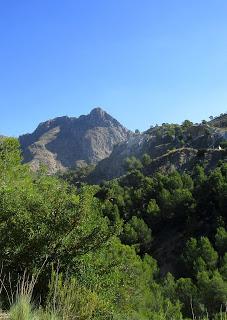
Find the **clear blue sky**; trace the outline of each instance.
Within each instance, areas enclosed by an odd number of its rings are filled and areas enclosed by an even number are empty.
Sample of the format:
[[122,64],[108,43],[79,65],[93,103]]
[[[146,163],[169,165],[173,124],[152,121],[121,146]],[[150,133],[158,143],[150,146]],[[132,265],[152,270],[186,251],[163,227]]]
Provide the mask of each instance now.
[[165,122],[180,122],[187,118],[198,121],[227,111],[227,0],[60,0],[1,0],[0,8],[0,134],[15,135],[33,131],[39,122],[61,115],[77,116],[88,113],[95,106],[102,107],[129,128],[144,130],[153,124]]

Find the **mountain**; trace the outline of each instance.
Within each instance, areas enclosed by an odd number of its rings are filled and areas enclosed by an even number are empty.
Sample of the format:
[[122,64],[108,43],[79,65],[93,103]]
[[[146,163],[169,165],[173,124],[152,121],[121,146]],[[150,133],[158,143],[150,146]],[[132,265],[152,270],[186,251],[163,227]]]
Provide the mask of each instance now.
[[33,133],[20,136],[19,139],[25,163],[29,163],[33,170],[37,170],[42,163],[47,166],[49,173],[54,173],[78,166],[82,166],[88,164],[96,164],[101,160],[109,156],[113,150],[115,145],[128,140],[133,134],[124,127],[114,118],[100,108],[95,108],[87,115],[83,115],[78,118],[63,116],[41,123]]
[[194,167],[196,163],[205,162],[208,169],[214,168],[220,160],[226,161],[226,155],[225,146],[222,148],[218,147],[227,139],[227,115],[223,113],[220,117],[213,118],[208,122],[204,121],[199,124],[194,124],[186,119],[182,125],[162,123],[162,125],[153,127],[142,133],[138,133],[134,134],[125,128],[115,119],[100,108],[95,108],[87,115],[83,115],[78,118],[71,118],[66,116],[53,119],[40,124],[32,134],[27,134],[19,137],[25,163],[29,163],[33,170],[37,170],[41,163],[46,165],[50,174],[73,168],[77,168],[89,164],[96,165],[95,169],[89,173],[87,182],[96,183],[118,177],[122,175],[126,172],[125,165],[126,158],[135,157],[142,160],[144,154],[148,154],[151,160],[144,168],[145,173],[151,175],[158,170],[165,171],[170,171],[174,169],[181,171],[190,170]]
[[220,160],[227,160],[225,147],[219,148],[227,138],[227,115],[225,114],[216,118],[209,122],[204,121],[199,124],[194,124],[187,120],[181,125],[175,124],[163,124],[159,126],[152,127],[144,133],[132,135],[128,140],[123,142],[116,146],[109,157],[99,162],[94,170],[88,177],[89,182],[95,183],[119,177],[125,173],[125,158],[135,157],[142,160],[144,154],[148,154],[151,159],[150,163],[144,169],[146,173],[151,175],[158,170],[165,171],[171,171],[175,169],[181,171],[190,170],[198,163],[205,162],[208,170],[214,168]]

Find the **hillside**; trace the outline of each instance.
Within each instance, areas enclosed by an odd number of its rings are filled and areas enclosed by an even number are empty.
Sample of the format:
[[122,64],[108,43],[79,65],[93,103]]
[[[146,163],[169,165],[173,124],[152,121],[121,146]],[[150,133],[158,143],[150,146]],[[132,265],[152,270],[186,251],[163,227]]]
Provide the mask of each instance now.
[[151,157],[152,163],[149,167],[150,175],[158,170],[169,171],[176,169],[182,171],[189,170],[202,159],[208,162],[208,168],[214,168],[217,164],[219,160],[225,160],[226,156],[224,150],[219,150],[219,146],[227,139],[227,129],[221,127],[217,127],[217,123],[224,123],[219,116],[219,122],[214,122],[194,124],[189,121],[185,121],[182,125],[174,124],[163,124],[160,126],[153,127],[143,133],[132,136],[126,141],[116,146],[109,157],[98,163],[94,171],[90,174],[89,178],[91,182],[99,182],[103,180],[108,180],[119,177],[125,173],[125,159],[129,157],[134,157],[142,159],[143,155],[147,154]]
[[29,163],[33,170],[37,170],[42,163],[47,166],[49,173],[55,173],[58,171],[63,171],[68,168],[90,164],[95,164],[99,161],[109,156],[115,145],[126,140],[132,135],[130,131],[125,128],[116,120],[100,108],[95,108],[87,115],[83,115],[78,118],[71,118],[66,116],[53,119],[40,124],[32,134],[26,134],[19,137],[20,142],[25,163]]
[[225,113],[226,114],[221,114],[221,115],[217,117],[213,117],[213,118],[210,122],[211,125],[215,127],[222,128],[226,128],[227,126],[227,114]]
[[[75,314],[78,319],[110,320],[117,319],[171,320],[196,319],[224,319],[227,314],[222,312],[227,300],[227,164],[224,160],[226,156],[226,142],[220,132],[208,124],[195,126],[187,122],[180,126],[165,124],[129,138],[127,144],[134,155],[138,154],[141,161],[134,156],[125,161],[124,169],[126,173],[119,178],[96,185],[83,184],[78,188],[55,175],[47,175],[43,170],[37,175],[32,173],[28,166],[21,163],[19,142],[12,138],[0,138],[0,179],[1,189],[0,206],[1,220],[0,258],[4,263],[2,271],[5,289],[1,294],[1,300],[5,309],[11,314],[19,313],[14,319],[22,319],[20,312],[25,309],[30,313],[28,319],[75,319]],[[18,291],[18,277],[26,286],[30,279],[29,275],[35,277],[36,281],[31,292]],[[17,292],[16,301],[8,302],[7,292]],[[142,155],[148,149],[149,143],[153,142],[150,155]],[[126,144],[122,143],[114,148],[113,153]],[[42,301],[40,305],[36,303],[38,295]],[[80,170],[85,173],[88,168],[84,167]],[[118,164],[113,162],[113,170]]]
[[[227,139],[226,118],[226,114],[214,118],[209,122],[204,121],[200,124],[194,124],[186,119],[181,125],[163,123],[162,125],[153,127],[142,133],[138,133],[134,134],[125,128],[115,119],[103,110],[99,108],[95,108],[87,115],[83,115],[78,118],[71,118],[66,116],[53,119],[40,124],[32,134],[26,134],[18,137],[21,145],[24,162],[30,164],[31,168],[35,171],[43,164],[47,167],[50,174],[58,172],[64,172],[69,169],[84,167],[88,165],[95,165],[94,171],[88,170],[89,174],[87,181],[94,183],[98,183],[104,180],[108,180],[119,177],[125,173],[125,160],[133,156],[141,160],[144,154],[148,154],[152,161],[148,169],[149,175],[159,170],[168,171],[175,169],[180,171],[191,170],[194,165],[202,159],[208,163],[207,169],[214,168],[218,161],[227,159],[223,150],[218,150],[221,143]],[[205,153],[203,149],[207,149]]]

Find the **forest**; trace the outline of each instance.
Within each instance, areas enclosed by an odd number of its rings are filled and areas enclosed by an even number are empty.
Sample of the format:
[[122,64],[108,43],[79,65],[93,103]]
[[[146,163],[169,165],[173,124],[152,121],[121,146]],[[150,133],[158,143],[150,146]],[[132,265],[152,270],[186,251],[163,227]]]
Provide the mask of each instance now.
[[59,320],[63,319],[130,320],[226,319],[227,293],[227,163],[220,161],[216,169],[210,172],[206,170],[206,163],[199,161],[191,172],[158,172],[150,177],[147,169],[151,160],[146,153],[141,161],[133,157],[126,160],[127,173],[120,178],[104,182],[99,185],[90,185],[84,180],[80,183],[73,174],[49,176],[43,166],[37,173],[32,173],[27,164],[22,164],[19,142],[13,138],[1,138],[0,143],[0,256],[1,265],[0,286],[0,297],[1,309],[14,320],[43,319]]

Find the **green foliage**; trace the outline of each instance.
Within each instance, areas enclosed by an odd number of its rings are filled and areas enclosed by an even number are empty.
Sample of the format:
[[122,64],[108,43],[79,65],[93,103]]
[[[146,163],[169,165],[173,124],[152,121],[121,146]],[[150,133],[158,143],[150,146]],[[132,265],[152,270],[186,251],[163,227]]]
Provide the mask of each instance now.
[[160,212],[160,209],[155,199],[151,199],[148,204],[147,208],[147,212],[149,216],[154,217],[158,216]]
[[72,277],[68,279],[63,280],[63,275],[54,273],[53,272],[51,281],[47,304],[48,306],[48,310],[52,310],[52,314],[56,314],[60,319],[71,319],[75,318],[81,320],[88,320],[94,318],[95,313],[103,313],[106,306],[101,301],[95,292],[93,292],[85,287],[81,286],[78,282],[76,278]]
[[7,172],[6,171],[6,170],[13,169],[14,166],[18,166],[20,164],[21,160],[21,155],[19,147],[19,141],[13,138],[0,138],[0,169],[1,173]]
[[93,165],[85,165],[85,166],[73,168],[67,171],[62,173],[58,173],[58,176],[69,183],[73,185],[79,186],[84,183],[85,183],[87,178],[92,172],[95,168],[95,166]]
[[[36,284],[33,296],[35,302],[41,296],[42,306],[31,305],[31,297],[21,296],[11,308],[12,319],[78,319],[111,320],[118,319],[123,320],[180,319],[193,317],[192,311],[201,318],[208,312],[212,318],[220,318],[219,311],[227,300],[227,166],[224,162],[211,172],[207,172],[202,165],[196,165],[190,174],[173,171],[169,173],[156,173],[152,177],[146,176],[144,168],[150,165],[151,159],[146,153],[141,161],[135,158],[126,160],[128,173],[121,178],[96,186],[83,185],[82,180],[89,170],[82,171],[63,179],[46,175],[44,169],[34,175],[27,166],[22,164],[17,140],[5,138],[0,140],[0,258],[3,266],[2,274],[10,273],[11,284],[6,284],[2,294],[2,305],[7,307],[7,290],[14,290],[17,286],[17,279],[25,270],[31,274],[39,270],[39,277]],[[164,124],[160,127],[154,128],[166,142],[182,138],[192,124],[187,122],[182,126]],[[156,256],[161,268],[160,273],[155,260],[149,254]],[[167,272],[171,270],[175,276]]]
[[143,220],[133,216],[124,226],[123,234],[122,234],[121,238],[123,242],[127,244],[134,245],[138,248],[139,248],[143,251],[148,251],[151,245],[152,239],[151,231]]
[[217,248],[219,253],[222,255],[227,251],[227,232],[224,227],[219,227],[217,230],[217,232],[215,238],[216,241],[215,242]]
[[192,126],[193,124],[194,123],[188,120],[185,120],[182,124],[183,128],[187,128]]
[[[13,139],[5,139],[1,141],[0,164],[0,259],[3,264],[3,273],[10,272],[10,284],[5,285],[6,292],[17,289],[17,279],[26,269],[29,274],[39,270],[39,277],[35,285],[34,297],[41,297],[43,307],[39,310],[33,309],[31,302],[31,297],[22,295],[11,308],[11,319],[75,319],[141,319],[148,320],[153,316],[157,318],[162,314],[170,309],[172,315],[176,314],[180,316],[180,310],[179,306],[169,302],[168,298],[163,296],[155,277],[158,272],[156,262],[149,256],[145,254],[143,258],[136,254],[136,247],[144,251],[148,250],[152,239],[150,230],[142,217],[130,216],[122,229],[123,218],[119,215],[121,210],[132,203],[128,194],[117,182],[113,182],[108,186],[103,186],[103,190],[96,186],[82,186],[78,189],[57,177],[45,176],[45,169],[35,174],[31,173],[27,166],[22,165],[17,141]],[[143,193],[143,187],[151,191],[153,183],[152,179],[143,176],[137,169],[141,167],[140,162],[134,159],[131,172],[131,178],[127,181],[141,187],[135,191],[135,197],[139,203]],[[118,237],[121,230],[127,239],[134,246],[128,246],[121,243]],[[161,297],[159,305],[155,306],[156,293]],[[59,268],[59,273],[51,275],[51,268]],[[2,294],[2,302],[6,305],[7,295]],[[99,200],[98,193],[103,195]]]
[[182,309],[183,314],[187,316],[187,317],[191,317],[192,313],[191,307],[193,306],[195,312],[196,312],[197,315],[199,310],[198,301],[198,290],[196,286],[190,278],[181,278],[176,281],[176,285],[175,294],[179,301],[183,304]]
[[227,297],[227,282],[223,280],[223,279],[218,271],[212,272],[214,273],[209,273],[205,271],[199,273],[197,277],[198,279],[198,286],[200,289],[201,302],[203,303],[211,314],[216,310],[220,309],[220,306],[225,305]]
[[141,160],[139,160],[133,156],[131,157],[126,159],[125,162],[125,167],[127,171],[131,171],[141,169],[142,167],[142,163],[139,161]]
[[20,298],[15,305],[14,304],[10,311],[10,319],[15,320],[31,320],[32,318],[32,310],[30,302],[26,297],[20,297]]
[[185,263],[190,270],[195,272],[192,274],[196,275],[199,271],[200,272],[207,270],[214,270],[216,267],[218,259],[218,255],[216,251],[215,251],[208,238],[204,237],[201,237],[197,242],[197,240],[193,238],[191,239],[187,242],[183,258],[185,262]]
[[[41,266],[47,256],[49,262],[58,260],[70,263],[70,255],[80,254],[101,244],[110,235],[110,231],[108,227],[108,221],[100,215],[99,211],[101,209],[97,201],[93,198],[94,188],[88,187],[83,187],[78,194],[76,189],[69,188],[66,184],[52,177],[40,176],[33,178],[27,171],[21,176],[12,176],[7,184],[1,185],[0,197],[0,231],[2,235],[0,241],[0,259],[4,261],[5,267],[14,269],[18,266],[32,270],[34,267]],[[51,232],[48,231],[51,225]]]
[[[144,175],[144,169],[133,169],[126,175],[114,182],[120,187],[112,186],[110,182],[107,187],[108,191],[113,193],[123,227],[121,238],[124,242],[141,249],[137,252],[142,256],[146,252],[150,253],[151,247],[147,246],[146,237],[141,237],[141,234],[146,235],[145,223],[152,232],[153,243],[152,247],[160,259],[160,263],[164,270],[168,272],[168,267],[175,264],[174,271],[180,279],[171,279],[163,285],[166,290],[160,289],[166,298],[173,302],[179,301],[183,314],[188,317],[192,317],[192,307],[196,315],[203,317],[207,309],[211,315],[218,313],[225,298],[227,274],[227,253],[226,232],[227,218],[226,214],[227,206],[227,167],[226,163],[222,163],[214,170],[206,173],[204,165],[196,165],[190,174],[185,173],[181,174],[175,171],[166,174],[158,173],[150,177]],[[213,305],[210,299],[213,293],[216,297]],[[208,277],[206,282],[204,274]],[[170,300],[173,295],[175,300]],[[168,128],[164,124],[162,128]],[[206,297],[206,289],[209,293]]]
[[152,161],[151,157],[147,154],[144,154],[142,158],[142,165],[145,166],[149,166],[150,165]]

